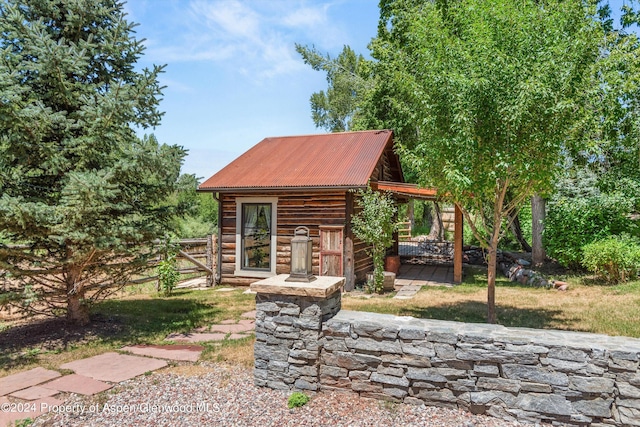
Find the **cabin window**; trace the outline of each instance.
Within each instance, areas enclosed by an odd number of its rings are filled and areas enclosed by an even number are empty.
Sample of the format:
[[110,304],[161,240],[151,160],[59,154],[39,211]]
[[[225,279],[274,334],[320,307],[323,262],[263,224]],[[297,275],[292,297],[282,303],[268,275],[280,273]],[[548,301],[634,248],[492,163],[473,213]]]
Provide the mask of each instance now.
[[276,230],[277,198],[239,197],[236,200],[236,262],[235,275],[242,277],[267,277],[275,275],[276,260],[275,251],[277,239]]
[[242,204],[242,269],[270,270],[271,238],[271,204],[247,203]]

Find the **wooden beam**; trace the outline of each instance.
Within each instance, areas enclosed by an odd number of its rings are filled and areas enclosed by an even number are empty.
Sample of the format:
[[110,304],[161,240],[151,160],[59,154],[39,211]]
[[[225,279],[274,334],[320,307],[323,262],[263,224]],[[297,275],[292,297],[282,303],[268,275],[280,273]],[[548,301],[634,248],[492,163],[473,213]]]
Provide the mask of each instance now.
[[454,283],[461,283],[462,281],[463,242],[463,215],[461,210],[457,204],[455,205],[454,224]]
[[215,254],[213,249],[214,239],[212,234],[207,235],[206,259],[206,266],[210,269],[211,273],[207,275],[206,282],[206,287],[210,287],[214,286],[214,282],[215,280],[213,272],[214,258]]
[[208,267],[186,253],[180,249],[179,253],[180,255],[194,264],[204,270],[211,274],[214,274],[213,270]]

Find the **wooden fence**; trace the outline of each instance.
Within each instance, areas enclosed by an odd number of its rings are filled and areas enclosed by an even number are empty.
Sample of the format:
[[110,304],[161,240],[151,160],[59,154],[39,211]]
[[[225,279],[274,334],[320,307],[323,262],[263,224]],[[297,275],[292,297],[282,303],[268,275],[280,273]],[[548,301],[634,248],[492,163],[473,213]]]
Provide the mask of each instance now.
[[[217,259],[217,240],[215,235],[210,235],[206,238],[194,239],[183,239],[178,242],[179,248],[176,257],[181,280],[189,279],[206,276],[206,286],[213,286],[215,282],[215,275]],[[145,274],[131,281],[134,284],[145,283],[158,280],[156,268],[161,259],[159,257],[149,262],[149,268]],[[158,281],[158,289],[160,285]]]
[[406,241],[410,241],[412,236],[411,233],[412,233],[411,226],[411,222],[401,222],[400,224],[399,222],[398,236],[398,240],[401,242]]

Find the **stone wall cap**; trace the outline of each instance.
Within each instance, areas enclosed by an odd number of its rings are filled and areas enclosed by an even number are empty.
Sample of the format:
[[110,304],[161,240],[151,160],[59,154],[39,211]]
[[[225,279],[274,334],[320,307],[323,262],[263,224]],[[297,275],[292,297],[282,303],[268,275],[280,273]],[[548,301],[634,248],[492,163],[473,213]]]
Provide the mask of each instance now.
[[475,336],[483,336],[499,342],[515,342],[520,345],[532,344],[550,347],[564,347],[586,351],[601,350],[637,353],[640,359],[640,339],[636,338],[605,335],[571,331],[544,329],[536,329],[513,327],[491,324],[479,324],[416,318],[386,314],[342,310],[328,322],[376,322],[385,327],[394,326],[400,328],[422,329],[429,332],[451,334],[461,337],[466,335]]
[[275,276],[252,283],[250,286],[251,291],[259,293],[280,295],[303,296],[319,298],[325,298],[337,291],[345,284],[345,277],[325,276],[317,276],[316,280],[308,283],[304,282],[288,282],[284,280],[289,277],[288,273]]

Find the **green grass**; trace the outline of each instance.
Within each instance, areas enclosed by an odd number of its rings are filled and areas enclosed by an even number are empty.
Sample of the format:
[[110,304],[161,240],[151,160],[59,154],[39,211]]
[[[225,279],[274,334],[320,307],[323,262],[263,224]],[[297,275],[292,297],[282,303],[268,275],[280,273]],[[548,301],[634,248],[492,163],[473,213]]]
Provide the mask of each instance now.
[[627,294],[631,295],[640,293],[640,280],[638,281],[630,282],[616,285],[609,288],[605,288],[605,293],[609,294],[618,295],[627,295]]
[[166,297],[159,295],[107,300],[96,305],[92,310],[92,314],[97,317],[112,317],[125,327],[123,333],[113,338],[120,340],[125,339],[129,341],[145,342],[162,340],[168,334],[174,332],[188,332],[194,328],[214,323],[228,319],[237,319],[243,311],[253,310],[253,297],[249,295],[244,295],[240,289],[232,292],[216,292],[212,290],[199,291],[178,289],[174,291],[171,297]]
[[428,235],[430,230],[430,225],[419,225],[417,224],[412,228],[411,233],[412,237],[420,236],[424,235]]

